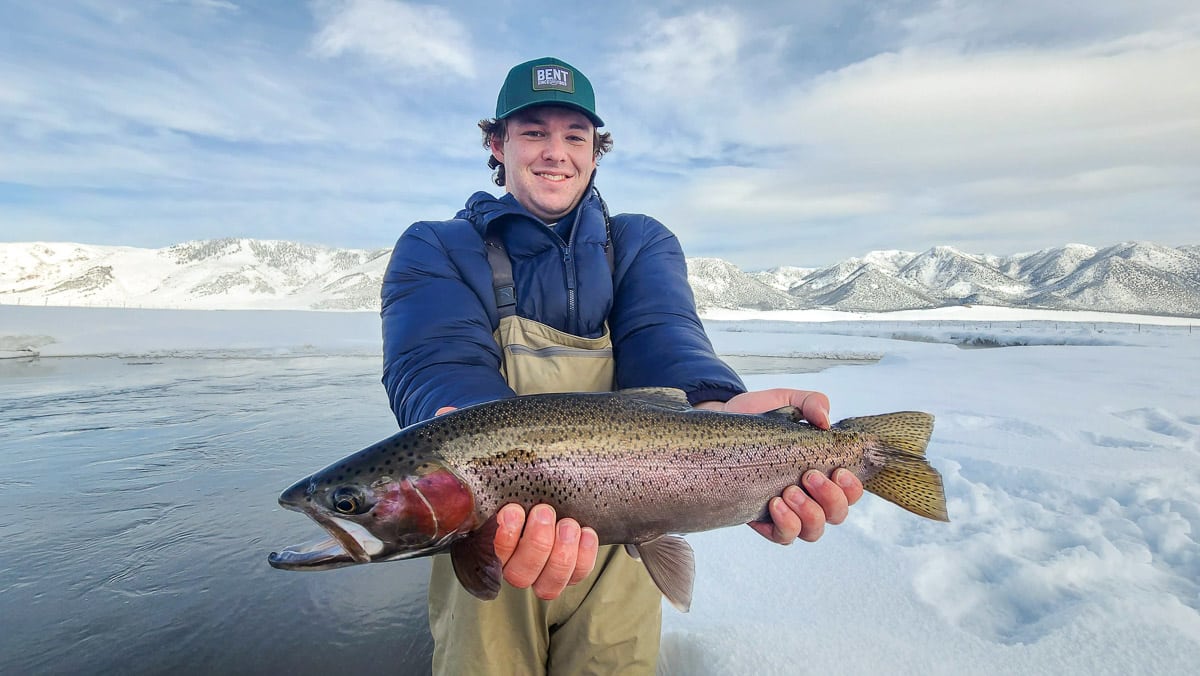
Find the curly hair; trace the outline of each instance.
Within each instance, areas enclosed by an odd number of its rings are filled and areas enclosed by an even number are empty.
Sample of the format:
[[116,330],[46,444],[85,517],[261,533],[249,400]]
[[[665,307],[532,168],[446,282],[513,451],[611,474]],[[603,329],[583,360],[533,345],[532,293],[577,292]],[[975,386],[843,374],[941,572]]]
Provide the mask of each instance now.
[[[507,138],[507,119],[488,118],[479,121],[478,125],[482,133],[482,143],[484,148],[490,150],[492,138],[496,138],[502,141]],[[594,155],[597,162],[606,153],[612,150],[613,144],[611,133],[596,130],[593,137]],[[492,181],[498,186],[505,186],[505,169],[503,164],[496,159],[494,155],[489,154],[487,163],[489,168],[494,170]]]

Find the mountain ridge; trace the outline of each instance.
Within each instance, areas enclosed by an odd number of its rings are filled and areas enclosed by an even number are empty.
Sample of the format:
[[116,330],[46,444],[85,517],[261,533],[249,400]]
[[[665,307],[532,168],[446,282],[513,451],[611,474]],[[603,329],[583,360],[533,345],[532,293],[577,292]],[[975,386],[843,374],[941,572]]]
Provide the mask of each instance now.
[[[1143,241],[1127,241],[1100,248],[1077,243],[1007,256],[967,253],[950,246],[936,246],[922,252],[893,250],[875,251],[819,268],[782,267],[748,273],[720,258],[688,258],[689,278],[699,308],[779,310],[813,308],[873,312],[965,305],[980,305],[1200,317],[1200,244],[1171,247]],[[0,304],[76,305],[210,309],[371,310],[379,309],[379,288],[391,249],[345,249],[279,240],[228,238],[185,242],[159,249],[52,242],[0,243]]]

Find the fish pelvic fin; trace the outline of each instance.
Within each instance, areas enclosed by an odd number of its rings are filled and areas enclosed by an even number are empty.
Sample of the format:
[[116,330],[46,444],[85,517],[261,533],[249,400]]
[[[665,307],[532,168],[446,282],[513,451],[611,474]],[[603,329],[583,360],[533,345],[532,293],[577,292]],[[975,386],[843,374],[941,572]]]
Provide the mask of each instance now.
[[695,573],[695,562],[693,550],[684,538],[674,535],[664,535],[651,540],[635,545],[638,556],[645,566],[650,576],[665,598],[680,612],[688,612],[691,604]]
[[863,482],[865,489],[917,515],[940,521],[949,521],[942,478],[939,472],[929,464],[925,457],[927,445],[933,430],[934,416],[922,412],[907,411],[880,415],[846,419],[833,426],[838,429],[861,432],[876,437],[879,444],[873,449],[883,458],[883,467]]
[[500,590],[503,571],[499,559],[495,554],[494,541],[497,528],[497,518],[494,514],[483,526],[451,544],[450,553],[454,571],[461,585],[474,596],[482,600],[492,600],[496,598]]

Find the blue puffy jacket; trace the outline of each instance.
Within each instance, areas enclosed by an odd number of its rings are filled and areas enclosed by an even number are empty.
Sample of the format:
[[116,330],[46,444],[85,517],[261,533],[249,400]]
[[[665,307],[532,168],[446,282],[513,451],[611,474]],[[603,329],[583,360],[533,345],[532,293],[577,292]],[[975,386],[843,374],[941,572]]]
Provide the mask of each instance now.
[[453,221],[415,223],[398,239],[382,284],[384,382],[397,420],[403,426],[431,417],[443,406],[457,407],[514,396],[499,372],[501,353],[492,335],[500,322],[482,233],[491,225],[498,232],[512,261],[518,314],[577,336],[601,336],[606,319],[611,330],[617,387],[668,386],[683,389],[691,401],[726,400],[746,389],[737,375],[716,356],[697,315],[686,274],[685,259],[676,237],[661,224],[648,216],[623,214],[611,218],[616,267],[611,273],[605,254],[605,226],[600,200],[591,190],[565,222],[573,224],[566,239],[534,217],[509,194],[498,199],[485,192],[475,193]]

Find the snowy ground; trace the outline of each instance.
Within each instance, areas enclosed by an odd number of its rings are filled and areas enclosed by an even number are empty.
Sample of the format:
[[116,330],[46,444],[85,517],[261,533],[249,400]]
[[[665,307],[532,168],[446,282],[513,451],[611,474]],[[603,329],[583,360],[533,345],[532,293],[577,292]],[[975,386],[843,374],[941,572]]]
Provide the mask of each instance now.
[[[755,535],[735,529],[691,536],[699,561],[697,603],[689,616],[665,615],[664,666],[669,673],[1147,673],[1191,673],[1200,658],[1200,407],[1195,392],[1200,369],[1200,331],[1178,326],[1069,323],[1059,322],[900,324],[894,322],[839,324],[828,329],[856,336],[825,334],[820,326],[764,322],[714,325],[714,341],[723,352],[753,343],[759,351],[880,353],[883,359],[876,365],[836,368],[796,379],[781,375],[748,377],[751,388],[801,384],[830,394],[836,417],[914,408],[935,413],[938,423],[928,455],[945,476],[951,524],[925,522],[870,496],[854,508],[846,525],[832,529],[819,544],[777,548],[757,542]],[[1018,345],[995,349],[961,349],[953,343]]]
[[[824,390],[833,400],[834,418],[906,409],[927,410],[938,418],[928,456],[945,477],[951,524],[928,522],[869,495],[817,544],[772,545],[743,527],[688,536],[697,552],[697,585],[691,614],[664,608],[662,674],[809,673],[1190,674],[1200,662],[1200,399],[1200,321],[1070,313],[1039,315],[972,308],[873,317],[808,313],[730,313],[712,317],[709,331],[720,353],[879,361],[801,375],[775,374],[747,376],[751,388],[785,386]],[[0,307],[0,351],[36,350],[44,356],[93,354],[370,354],[378,349],[378,319],[372,314],[140,311]]]

